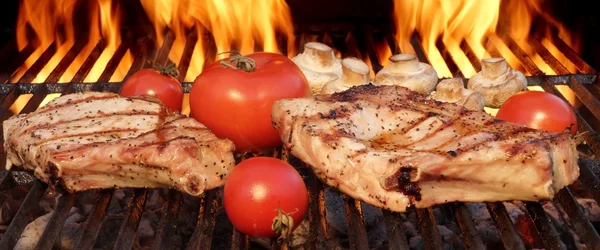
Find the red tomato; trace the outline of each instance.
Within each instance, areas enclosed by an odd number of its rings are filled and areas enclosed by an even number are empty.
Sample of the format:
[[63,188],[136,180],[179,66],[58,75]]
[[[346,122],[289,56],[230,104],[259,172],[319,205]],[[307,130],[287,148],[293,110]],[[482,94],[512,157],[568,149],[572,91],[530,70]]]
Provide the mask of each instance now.
[[124,83],[120,91],[120,95],[124,96],[145,95],[152,95],[158,98],[173,111],[181,111],[184,93],[180,82],[176,78],[163,74],[159,70],[151,69],[142,69],[131,75]]
[[570,104],[553,94],[541,91],[524,91],[513,95],[506,100],[499,109],[496,117],[503,120],[520,124],[536,129],[549,131],[562,132],[570,128],[572,134],[577,134],[577,121],[576,116]]
[[[281,146],[281,140],[279,134],[272,126],[271,115],[272,104],[278,99],[310,96],[309,86],[305,77],[299,68],[288,58],[280,54],[261,52],[243,57],[239,55],[213,63],[196,78],[193,84],[190,95],[190,107],[192,116],[200,122],[210,128],[213,133],[220,137],[224,137],[233,141],[238,152],[254,151]],[[251,70],[251,63],[255,63],[255,69]],[[229,60],[235,60],[233,65]],[[244,70],[238,68],[243,66]]]
[[304,181],[297,171],[286,162],[275,158],[265,157],[255,157],[243,161],[234,168],[230,173],[224,186],[224,206],[228,217],[236,229],[245,234],[254,237],[263,237],[270,238],[279,235],[271,228],[274,218],[278,217],[278,206],[282,213],[291,216],[294,225],[290,233],[302,222],[308,207],[308,193]]

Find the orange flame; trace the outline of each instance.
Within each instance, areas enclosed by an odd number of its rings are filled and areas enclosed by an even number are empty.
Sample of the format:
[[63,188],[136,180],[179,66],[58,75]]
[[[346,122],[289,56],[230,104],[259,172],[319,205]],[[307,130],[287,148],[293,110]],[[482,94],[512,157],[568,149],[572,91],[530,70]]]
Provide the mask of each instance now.
[[286,37],[288,48],[293,48],[294,42],[293,26],[289,9],[284,0],[259,1],[243,0],[220,0],[216,1],[208,0],[182,0],[175,2],[163,0],[140,0],[153,23],[158,37],[156,41],[160,46],[163,42],[165,33],[169,28],[174,34],[175,40],[169,58],[176,63],[181,57],[185,44],[188,31],[195,30],[199,38],[192,56],[191,64],[185,77],[185,81],[191,81],[201,72],[208,52],[203,43],[204,32],[212,34],[217,51],[211,51],[217,58],[228,56],[220,53],[236,50],[244,54],[253,52],[257,46],[261,51],[274,52],[280,52],[277,43],[277,33]]
[[[549,38],[552,34],[554,29],[558,30],[558,36],[562,39],[576,51],[580,51],[580,45],[577,39],[562,25],[544,8],[546,2],[542,0],[491,0],[487,1],[469,0],[459,0],[451,1],[439,0],[411,1],[395,0],[395,8],[396,36],[400,49],[404,52],[412,53],[415,49],[410,42],[413,37],[413,32],[417,32],[422,40],[423,50],[440,77],[453,77],[440,49],[439,43],[441,39],[442,46],[450,55],[450,59],[454,62],[465,77],[470,77],[477,73],[460,44],[464,42],[471,48],[471,52],[479,59],[491,57],[484,41],[489,38],[490,42],[508,62],[514,69],[523,70],[520,59],[508,48],[498,36],[510,36],[543,73],[550,74],[557,74],[542,58],[537,50],[530,44],[529,39],[534,39],[531,34],[533,21],[541,18],[548,24],[539,42],[572,73],[576,72],[575,66],[552,45]],[[575,104],[575,94],[567,87],[558,88],[571,103]],[[528,75],[532,72],[523,72]],[[506,13],[500,13],[506,9]]]
[[[17,82],[50,45],[56,46],[56,52],[44,67],[36,76],[33,82],[37,83],[45,81],[61,60],[72,47],[77,39],[73,20],[77,1],[69,0],[50,0],[46,1],[22,0],[20,10],[17,28],[17,46],[21,50],[28,45],[34,46],[35,50],[18,70],[12,75],[11,82]],[[119,11],[119,6],[114,6],[110,0],[89,1],[88,7],[90,22],[88,44],[82,50],[60,78],[59,82],[66,82],[70,81],[91,51],[96,45],[100,39],[104,39],[107,45],[99,59],[85,79],[90,82],[96,81],[121,42]],[[117,69],[111,79],[118,81],[123,79],[133,60],[129,52],[122,58],[122,66]],[[33,31],[34,37],[28,38],[29,30]]]
[[[552,27],[558,29],[560,37],[575,50],[580,50],[578,42],[567,29],[551,16],[543,8],[545,1],[541,0],[504,0],[492,0],[488,1],[468,0],[445,1],[443,0],[409,1],[395,0],[395,19],[397,26],[396,38],[402,51],[411,52],[415,50],[410,43],[414,30],[420,35],[424,51],[441,78],[452,76],[436,44],[440,38],[443,45],[465,77],[469,77],[477,72],[468,60],[464,51],[460,47],[461,42],[466,42],[478,59],[490,57],[483,42],[485,38],[497,32],[507,32],[531,58],[541,70],[549,74],[556,73],[548,67],[537,53],[527,42],[530,37],[531,26],[535,18],[542,18],[549,24],[548,28]],[[514,68],[519,68],[520,62],[505,53],[511,50],[498,49]],[[554,47],[550,52],[554,55],[561,54]],[[552,34],[549,28],[544,35],[548,37]],[[500,13],[502,9],[510,10],[510,13]],[[549,41],[543,40],[542,42],[545,46]],[[573,71],[575,66],[567,65]],[[569,61],[563,56],[561,61]]]
[[[547,74],[560,74],[547,64],[536,47],[531,45],[531,39],[539,39],[539,44],[562,63],[569,72],[576,72],[576,68],[552,43],[551,35],[555,33],[576,51],[581,50],[578,40],[543,8],[544,0],[490,0],[486,1],[470,0],[437,0],[413,1],[395,0],[394,21],[396,25],[396,42],[403,53],[414,53],[422,48],[413,48],[414,33],[418,34],[425,55],[441,77],[451,77],[454,73],[445,61],[452,60],[465,77],[470,77],[478,71],[470,62],[468,55],[473,55],[478,59],[489,57],[496,52],[507,60],[513,68],[526,72],[519,57],[504,43],[503,34],[512,38],[541,71]],[[291,13],[285,0],[140,0],[140,4],[154,26],[156,43],[159,48],[167,41],[173,42],[167,58],[178,65],[182,60],[184,49],[192,36],[196,38],[188,68],[183,80],[192,81],[208,63],[227,55],[222,53],[237,51],[246,54],[256,50],[286,53],[293,58],[297,50]],[[102,51],[83,81],[88,82],[98,81],[107,65],[122,43],[120,18],[125,11],[117,1],[107,0],[84,1],[68,0],[21,0],[16,39],[19,51],[29,46],[35,50],[20,68],[13,73],[10,82],[18,82],[44,52],[51,48],[55,52],[32,82],[44,82],[65,56],[77,45],[82,47],[60,78],[58,82],[70,82],[94,49],[103,44]],[[127,50],[109,81],[123,81],[133,62],[133,51]],[[78,45],[82,40],[74,31],[83,20],[74,21],[74,13],[81,12],[82,7],[88,15],[85,46]],[[385,43],[375,44],[381,65],[386,66],[393,50]],[[543,19],[547,25],[540,36],[532,37],[532,25],[536,19]],[[303,34],[298,38],[301,42],[315,40],[317,36]],[[17,101],[13,110],[17,111],[27,102],[25,97]],[[574,96],[567,87],[560,90],[574,102]],[[371,60],[367,56],[364,61],[371,65]],[[511,13],[501,13],[507,9]],[[334,48],[339,57],[340,51]],[[471,49],[465,52],[465,46]]]

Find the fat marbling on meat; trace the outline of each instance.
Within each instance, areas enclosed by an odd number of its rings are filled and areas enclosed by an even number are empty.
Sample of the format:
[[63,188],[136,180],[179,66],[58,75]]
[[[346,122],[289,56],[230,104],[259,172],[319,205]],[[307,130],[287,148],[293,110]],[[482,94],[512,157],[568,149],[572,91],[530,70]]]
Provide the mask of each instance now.
[[57,98],[33,112],[12,117],[3,122],[4,147],[7,153],[7,169],[10,169],[13,164],[34,172],[35,176],[54,187],[59,187],[68,191],[80,191],[92,189],[115,188],[174,188],[192,195],[198,195],[209,189],[215,188],[223,185],[229,172],[236,165],[233,155],[234,145],[230,140],[217,138],[207,127],[193,119],[171,111],[156,98],[145,96],[126,98],[113,93],[91,92],[65,95]]
[[321,180],[356,199],[393,211],[405,211],[410,205],[421,208],[449,202],[479,202],[550,199],[562,188],[574,182],[579,177],[578,156],[575,142],[569,133],[546,132],[499,120],[482,111],[470,111],[457,104],[437,102],[401,86],[376,86],[368,84],[330,95],[320,95],[308,98],[282,99],[273,105],[272,116],[274,127],[279,130],[282,140],[295,156],[307,163]]

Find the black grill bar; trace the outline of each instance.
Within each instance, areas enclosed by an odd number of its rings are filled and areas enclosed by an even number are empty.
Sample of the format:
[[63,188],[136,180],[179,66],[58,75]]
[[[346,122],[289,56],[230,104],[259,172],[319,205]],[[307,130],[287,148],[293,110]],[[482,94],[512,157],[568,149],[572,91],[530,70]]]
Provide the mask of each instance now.
[[177,231],[177,227],[174,223],[179,213],[179,209],[181,204],[182,198],[182,193],[170,189],[169,194],[169,199],[163,212],[156,232],[155,239],[152,245],[154,249],[158,250],[163,249],[167,249],[170,247],[169,243],[172,243],[170,236]]
[[113,249],[118,250],[125,250],[132,249],[134,242],[135,242],[137,229],[142,216],[143,210],[150,189],[135,189],[134,195],[129,201],[125,214],[124,218],[125,218],[124,222],[121,226],[116,242]]
[[96,45],[90,54],[79,69],[72,80],[72,82],[83,82],[93,67],[96,62],[99,58],[106,47],[107,46],[107,42],[106,41],[102,39]]
[[2,238],[0,241],[0,250],[9,250],[13,249],[25,228],[30,222],[34,220],[37,213],[39,200],[43,196],[46,185],[42,183],[36,179],[34,182],[22,204],[6,231],[2,236]]
[[448,67],[453,77],[461,78],[465,77],[464,76],[451,54],[447,47],[444,43],[442,39],[442,37],[439,37],[435,44],[441,55],[444,61]]
[[48,222],[35,248],[35,250],[52,249],[53,246],[56,240],[59,236],[62,229],[65,221],[69,215],[70,210],[74,203],[77,194],[70,193],[66,193],[61,195],[55,208],[53,213]]
[[386,230],[388,237],[388,245],[390,250],[398,250],[409,249],[408,242],[406,236],[406,231],[403,224],[403,221],[399,213],[390,212],[389,210],[384,210],[383,213],[386,226]]
[[422,46],[421,39],[418,33],[414,32],[411,37],[411,38],[410,42],[420,62],[431,64],[427,56],[423,47]]
[[[6,72],[15,72],[27,59],[35,50],[32,44],[30,42],[18,55],[12,63],[6,68]],[[0,82],[5,83],[11,79],[11,75],[5,74],[0,74]]]
[[169,59],[169,54],[172,48],[174,41],[174,36],[172,32],[168,32],[165,36],[164,41],[158,52],[153,64],[157,66],[164,66],[168,63]]
[[481,69],[481,60],[474,52],[466,40],[462,40],[461,44],[460,42],[460,47],[465,53],[469,61],[476,71],[479,72]]
[[443,249],[443,243],[437,227],[437,225],[431,209],[432,208],[426,208],[424,209],[416,209],[416,213],[420,231],[421,236],[423,237],[425,249],[428,250],[439,250]]
[[217,210],[219,207],[220,200],[223,192],[219,189],[214,189],[206,192],[204,197],[201,198],[201,200],[197,222],[195,230],[190,239],[188,243],[187,250],[198,249],[210,249],[215,225]]
[[456,203],[451,207],[454,212],[454,217],[455,215],[456,222],[460,229],[463,233],[465,243],[468,249],[484,249],[485,247],[481,238],[472,220],[472,216],[468,209],[466,205],[462,203]]
[[119,64],[125,55],[128,49],[129,49],[130,43],[129,39],[128,38],[125,42],[121,43],[111,58],[108,62],[103,72],[98,79],[98,81],[103,82],[108,82],[116,70]]
[[[595,70],[580,57],[577,52],[576,52],[568,45],[561,39],[558,36],[556,32],[550,32],[551,34],[550,39],[555,46],[574,64],[581,73],[588,74],[596,74],[596,70]],[[534,34],[534,38],[538,40],[542,40],[541,33]]]
[[2,171],[4,172],[0,172],[0,204],[4,204],[4,202],[8,196],[10,189],[16,185],[10,175],[8,171]]
[[346,219],[348,223],[348,235],[350,243],[350,249],[368,249],[368,242],[364,223],[362,210],[361,203],[344,195],[344,199],[346,215]]
[[555,204],[559,204],[565,212],[570,216],[568,221],[570,225],[574,230],[582,241],[592,249],[596,249],[600,248],[600,237],[582,210],[579,204],[572,194],[569,189],[561,189],[557,194],[555,198],[554,197]]
[[[184,81],[185,77],[186,77],[191,60],[194,50],[196,44],[198,40],[198,36],[196,32],[190,32],[187,37],[184,49],[182,55],[183,55],[180,60],[178,66],[178,70],[180,75],[179,78],[180,81]],[[189,92],[191,88],[190,86],[185,92],[189,93]],[[186,89],[185,87],[184,85],[184,89]],[[189,56],[184,56],[187,55]]]
[[503,203],[501,202],[493,202],[491,203],[487,203],[487,207],[490,214],[495,223],[496,226],[500,233],[501,239],[506,249],[515,249],[524,250],[525,248],[522,240],[519,236],[509,215]]
[[[327,249],[334,249],[335,247],[332,240],[328,234],[328,225],[326,219],[326,208],[324,192],[324,186],[314,174],[309,174],[306,181],[309,194],[309,203],[308,216],[309,216],[311,236],[316,237],[314,248],[318,249],[323,246]],[[309,167],[303,164],[304,169]]]
[[71,64],[81,52],[87,45],[87,42],[83,42],[79,43],[76,43],[71,47],[67,53],[61,60],[59,63],[51,73],[45,80],[44,82],[58,82],[60,78],[66,71]]
[[560,239],[556,231],[540,203],[534,202],[524,202],[524,205],[528,214],[540,236],[544,244],[547,249],[553,249],[557,250],[568,249]]
[[77,244],[77,249],[92,249],[102,225],[102,221],[105,215],[113,193],[113,190],[104,190],[95,193],[99,195],[96,203],[93,208],[91,213],[88,217],[84,225],[83,232],[80,237]]

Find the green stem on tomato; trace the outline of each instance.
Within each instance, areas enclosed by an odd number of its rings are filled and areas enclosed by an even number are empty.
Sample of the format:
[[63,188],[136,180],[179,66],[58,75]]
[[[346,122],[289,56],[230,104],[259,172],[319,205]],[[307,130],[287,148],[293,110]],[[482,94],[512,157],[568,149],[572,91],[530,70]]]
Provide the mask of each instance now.
[[224,52],[219,54],[222,54],[227,53],[232,54],[228,61],[222,60],[220,62],[221,65],[225,67],[231,68],[237,70],[241,70],[250,73],[250,72],[254,72],[256,69],[256,65],[255,61],[251,58],[243,56],[238,52],[232,51],[230,52]]
[[282,243],[281,242],[288,239],[292,236],[292,234],[294,227],[294,219],[289,215],[294,213],[284,213],[282,209],[281,211],[280,204],[278,201],[278,206],[277,210],[278,214],[273,220],[273,222],[271,227],[274,232],[279,236],[278,238],[278,242]]
[[159,71],[161,75],[169,76],[177,79],[179,76],[179,72],[176,66],[173,62],[170,62],[166,64],[168,65],[162,66],[155,66],[155,69]]

